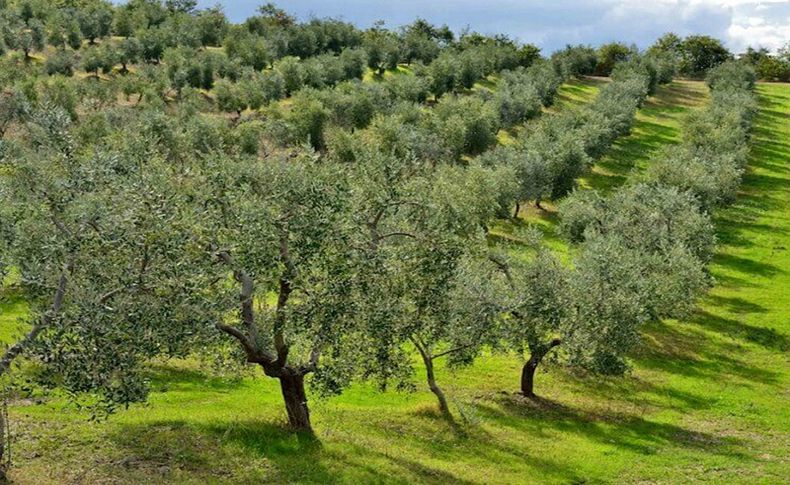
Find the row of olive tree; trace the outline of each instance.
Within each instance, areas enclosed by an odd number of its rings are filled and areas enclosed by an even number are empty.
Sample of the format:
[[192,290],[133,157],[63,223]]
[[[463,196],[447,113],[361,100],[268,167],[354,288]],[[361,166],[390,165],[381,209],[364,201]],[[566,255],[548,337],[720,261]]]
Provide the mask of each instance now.
[[[643,178],[605,198],[593,191],[577,192],[563,202],[560,209],[562,219],[561,232],[572,243],[580,245],[580,256],[575,267],[578,272],[592,268],[607,291],[585,281],[587,291],[596,295],[590,321],[610,321],[609,325],[596,328],[605,337],[587,348],[589,353],[580,353],[599,371],[622,372],[626,363],[618,356],[637,342],[641,323],[662,318],[683,318],[693,311],[697,297],[713,283],[706,268],[711,259],[715,240],[710,210],[734,199],[747,160],[750,123],[755,112],[754,73],[742,63],[725,63],[709,72],[708,81],[712,91],[710,106],[688,117],[684,125],[684,142],[657,155]],[[606,295],[616,295],[618,290],[621,296],[616,305],[609,304]],[[601,263],[617,260],[617,267],[606,267]]]
[[593,103],[584,109],[563,112],[557,115],[542,118],[535,128],[527,132],[515,145],[498,147],[482,156],[482,163],[489,165],[503,165],[512,167],[516,178],[517,191],[514,195],[517,217],[521,201],[534,200],[539,207],[541,200],[548,197],[557,198],[564,196],[572,190],[578,177],[620,137],[629,133],[637,110],[659,82],[658,72],[651,58],[637,57],[629,61],[618,64],[612,72],[613,81],[602,89]]
[[[295,429],[311,429],[303,378],[314,372],[313,383],[326,392],[338,392],[354,377],[379,375],[391,379],[392,363],[405,365],[404,341],[424,342],[425,351],[448,337],[440,309],[447,294],[460,291],[460,265],[471,258],[468,251],[485,249],[483,222],[490,218],[499,181],[494,170],[437,166],[372,150],[353,165],[318,159],[312,152],[299,149],[262,159],[220,146],[205,151],[203,137],[174,118],[155,112],[137,114],[126,109],[124,123],[88,142],[62,109],[43,106],[26,118],[26,135],[4,144],[3,208],[8,212],[3,233],[10,250],[3,257],[22,274],[22,284],[32,301],[30,334],[9,350],[9,360],[30,349],[46,370],[38,373],[73,391],[95,391],[107,405],[143,400],[146,386],[139,369],[154,354],[174,355],[216,345],[227,334],[246,361],[261,366],[265,374],[280,381],[289,421]],[[403,198],[394,195],[390,168],[402,170]],[[465,297],[454,300],[464,309]]]
[[[344,176],[339,179],[346,184],[351,180],[357,181],[365,179],[361,175],[366,173],[379,163],[407,163],[424,167],[416,172],[406,172],[408,184],[418,187],[435,187],[434,197],[447,206],[447,210],[436,212],[438,202],[427,200],[420,205],[431,210],[408,214],[411,219],[403,221],[415,225],[413,232],[395,231],[377,236],[370,235],[370,221],[365,221],[363,232],[375,240],[370,243],[382,247],[385,241],[400,239],[414,240],[415,244],[407,249],[419,255],[426,266],[425,270],[426,285],[430,287],[431,278],[450,278],[455,282],[455,269],[461,262],[469,259],[465,248],[476,246],[468,242],[474,237],[481,244],[484,240],[480,238],[484,233],[483,229],[486,221],[491,218],[492,212],[497,206],[497,195],[507,184],[502,182],[513,178],[503,172],[479,168],[474,171],[470,169],[469,173],[460,167],[437,167],[436,163],[428,163],[428,159],[416,160],[408,152],[401,155],[380,153],[377,149],[376,153],[363,153],[358,159],[352,176],[342,170],[338,171]],[[72,150],[79,150],[73,146],[78,144],[86,153],[93,153],[97,146],[109,145],[103,148],[109,152],[120,153],[123,159],[137,157],[126,147],[132,140],[141,139],[138,143],[132,145],[136,148],[143,146],[148,148],[145,155],[146,159],[154,160],[158,158],[150,155],[151,147],[155,147],[160,157],[170,159],[178,158],[183,165],[192,158],[186,158],[181,155],[198,150],[200,163],[191,169],[189,173],[211,178],[215,176],[219,165],[233,174],[239,173],[248,184],[251,179],[248,170],[238,170],[239,166],[247,167],[254,163],[255,158],[245,157],[244,153],[258,154],[255,150],[245,150],[245,137],[242,132],[245,125],[238,126],[236,130],[229,130],[224,135],[218,125],[208,125],[190,117],[193,113],[187,110],[184,117],[176,122],[157,114],[155,109],[141,119],[138,125],[131,124],[130,132],[136,136],[124,131],[120,133],[110,127],[130,125],[116,119],[114,124],[109,126],[106,121],[95,117],[87,117],[83,121],[92,120],[90,126],[85,129],[78,125],[71,127],[58,108],[50,108],[43,99],[42,113],[55,113],[61,125],[55,127],[59,132],[68,133],[69,144]],[[92,339],[97,338],[95,328],[84,329],[72,321],[60,326],[55,330],[48,332],[49,338],[39,351],[54,372],[69,376],[65,381],[67,386],[71,386],[76,390],[86,390],[92,387],[102,389],[108,402],[140,399],[140,394],[130,385],[123,385],[122,388],[129,391],[126,395],[115,387],[124,380],[102,381],[98,376],[109,376],[106,372],[97,373],[86,363],[86,359],[98,364],[111,365],[112,360],[125,358],[137,351],[121,352],[115,357],[112,352],[104,354],[104,359],[90,357],[90,353],[84,353],[85,348],[98,348],[95,343],[87,344]],[[438,314],[434,320],[408,319],[413,330],[398,329],[399,335],[404,339],[423,342],[420,346],[426,357],[432,355],[431,347],[444,344],[444,339],[451,335],[460,336],[457,332],[435,333],[445,326]],[[296,396],[297,402],[304,392],[299,381],[309,372],[314,371],[314,367],[299,365],[292,369],[278,368],[286,363],[272,363],[262,357],[257,362],[265,367],[275,365],[266,372],[284,381],[284,394],[286,398]],[[296,203],[287,203],[287,197],[297,197],[294,187],[289,183],[279,192],[270,187],[256,197],[264,197],[253,204],[260,208],[273,201],[286,201],[284,211],[292,211]],[[311,175],[312,157],[305,157],[305,165],[298,168],[288,169],[287,176],[274,177],[278,180],[297,179],[305,175],[312,181],[317,179]],[[305,427],[306,405],[302,408],[292,402],[288,407],[292,423],[298,427]],[[435,241],[432,245],[436,250],[446,252],[449,258],[447,267],[443,269],[432,264],[435,253],[426,250],[425,241]],[[206,273],[196,270],[199,268],[205,271],[204,267],[190,259],[190,264],[180,263],[186,267],[195,268],[196,273],[190,275],[202,282],[197,287],[203,287],[223,281],[212,276],[211,283],[205,283]],[[38,145],[34,144],[27,147],[27,151],[23,150],[30,159],[41,157],[48,160],[52,157],[59,158],[48,152],[39,150]],[[436,299],[443,299],[449,294],[456,294],[460,291],[457,282],[451,283],[449,279],[443,294],[437,293]],[[306,211],[306,218],[303,224],[304,230],[316,230],[315,224],[306,222],[319,215],[315,208]],[[239,161],[237,166],[229,163],[227,156],[218,161],[211,162],[216,153],[224,153]],[[340,385],[334,382],[339,378],[328,374],[322,375],[329,388],[336,388]],[[250,291],[245,285],[249,283],[236,268],[233,273],[243,286],[244,291]],[[422,331],[414,325],[433,325],[438,328],[425,334],[417,335]],[[72,348],[70,353],[61,347],[66,340],[71,346],[76,341],[85,341],[85,346],[79,345]],[[407,282],[406,275],[413,273],[414,268],[400,268],[401,282]],[[333,200],[342,203],[343,197],[315,194],[321,200]],[[329,212],[331,216],[344,214],[344,206],[333,206]],[[211,198],[202,204],[219,204],[219,207],[228,207],[228,203]],[[215,255],[228,264],[230,255],[227,251],[220,251]],[[366,325],[367,331],[378,332],[378,328],[368,328],[369,318],[356,317],[362,320],[358,323]],[[223,312],[228,311],[227,307],[220,307],[216,322],[224,321]],[[457,218],[459,213],[472,210],[460,224]],[[377,358],[380,366],[386,360],[395,361],[395,357],[384,358],[379,354]],[[85,370],[85,374],[70,366],[78,361]],[[248,340],[239,340],[246,353],[250,351]],[[29,120],[31,135],[37,128],[37,121]],[[174,174],[165,172],[158,175],[163,180],[172,178]],[[392,354],[403,357],[403,353],[395,347],[391,347]],[[209,182],[201,180],[194,186],[206,188]],[[285,277],[281,276],[277,281],[278,291],[285,291],[280,286]],[[145,170],[152,171],[163,170],[163,166],[155,169],[148,163]],[[219,325],[222,330],[238,337],[233,330]],[[382,214],[379,221],[383,228],[390,218],[384,219]],[[170,185],[164,192],[172,194],[177,192]],[[348,227],[333,220],[332,227]],[[447,232],[462,231],[455,236],[448,238]],[[128,369],[128,362],[117,360],[118,364]],[[247,313],[252,309],[243,307],[241,312],[248,318]],[[288,304],[288,294],[282,296],[284,306]],[[223,245],[216,241],[210,241],[210,245],[219,247]],[[272,176],[266,171],[266,177],[261,177],[261,183]],[[253,194],[245,192],[245,197],[253,201]],[[406,203],[404,208],[415,208],[416,204]],[[442,103],[459,102],[452,97]],[[263,187],[256,184],[254,188],[257,194]],[[270,217],[271,213],[264,211],[259,216]],[[316,236],[306,238],[313,243],[318,240]],[[228,217],[227,209],[222,209],[222,217]],[[204,227],[191,219],[189,223],[199,227]],[[347,263],[349,253],[339,259]],[[324,264],[327,258],[318,258],[319,264]],[[483,246],[478,245],[477,253],[481,255]],[[138,354],[141,358],[151,354],[142,352]],[[439,110],[453,110],[459,108],[445,107]],[[300,304],[306,301],[303,295],[299,297]],[[115,112],[112,116],[125,116],[120,112]],[[368,199],[360,199],[359,203],[369,203]],[[136,374],[131,372],[130,379],[135,380]],[[380,284],[392,284],[387,281],[379,280]],[[171,311],[159,310],[168,315],[172,315]],[[359,213],[360,207],[355,207],[353,213]],[[12,168],[10,172],[15,176],[18,172]],[[209,264],[209,275],[213,270],[213,265]],[[219,187],[221,193],[226,194],[225,188]],[[318,283],[322,288],[326,286],[324,281]],[[401,325],[404,321],[399,318],[396,324]],[[396,211],[395,217],[405,217]],[[102,348],[116,348],[112,345],[106,345]],[[347,307],[348,300],[344,300],[343,308]],[[382,370],[388,367],[379,367],[386,377],[387,373]],[[388,190],[386,185],[382,185],[381,190]],[[156,340],[157,337],[149,335],[149,339]],[[468,174],[478,174],[473,179]],[[441,217],[449,217],[443,223]],[[237,137],[230,132],[239,132]],[[278,340],[284,337],[273,335]],[[312,265],[308,273],[313,274]],[[113,182],[120,185],[120,179]],[[76,161],[71,165],[80,166]],[[421,238],[414,237],[419,232]],[[104,319],[97,314],[96,319]],[[101,338],[105,338],[109,335],[105,333]],[[315,263],[308,261],[307,266]],[[478,202],[474,197],[482,198]],[[190,209],[183,213],[192,213]],[[112,292],[112,298],[118,293]],[[118,341],[113,345],[122,345]],[[238,139],[239,145],[233,144]],[[403,261],[400,256],[396,261]],[[239,259],[233,258],[234,264]],[[22,253],[16,255],[21,259]],[[122,143],[121,148],[115,145]],[[467,300],[461,297],[460,302]],[[415,197],[420,191],[415,191]],[[327,299],[322,299],[323,305]],[[433,304],[423,303],[423,306]],[[360,336],[359,330],[354,330]],[[203,312],[206,316],[211,313]],[[77,347],[82,350],[76,352]],[[287,166],[293,165],[290,161]],[[252,331],[250,326],[247,331]]]
[[703,209],[707,211],[730,203],[734,200],[747,164],[749,133],[752,119],[757,110],[755,98],[752,92],[755,81],[755,71],[747,64],[731,61],[720,65],[708,73],[707,82],[711,89],[711,100],[708,108],[695,113],[686,120],[683,143],[665,150],[651,165],[646,174],[646,179],[687,191],[694,195]]

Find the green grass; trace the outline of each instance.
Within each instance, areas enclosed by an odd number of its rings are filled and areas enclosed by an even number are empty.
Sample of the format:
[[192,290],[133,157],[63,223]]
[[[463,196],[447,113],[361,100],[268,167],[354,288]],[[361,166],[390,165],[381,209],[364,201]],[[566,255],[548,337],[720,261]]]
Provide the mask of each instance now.
[[602,86],[609,82],[600,78],[584,78],[582,79],[570,79],[563,84],[558,91],[554,104],[546,111],[555,112],[570,108],[577,108],[594,100]]
[[[537,391],[545,398],[534,404],[515,395],[521,361],[515,356],[487,356],[471,368],[453,372],[440,368],[438,378],[450,395],[456,416],[465,415],[465,436],[459,435],[437,416],[433,396],[424,390],[421,374],[417,376],[418,393],[381,392],[360,383],[338,398],[311,401],[318,439],[301,439],[283,430],[284,415],[276,382],[259,375],[232,381],[208,377],[190,363],[163,363],[152,370],[154,392],[149,406],[134,406],[105,422],[89,423],[84,415],[56,399],[39,405],[19,401],[11,409],[15,441],[13,479],[20,483],[106,482],[121,483],[256,483],[260,482],[365,483],[680,483],[703,481],[722,483],[787,483],[790,428],[788,345],[790,321],[790,84],[759,85],[761,112],[756,123],[751,167],[738,202],[716,216],[721,246],[710,269],[718,282],[690,321],[656,324],[647,329],[644,345],[633,355],[634,371],[623,378],[595,378],[553,368],[539,375]],[[678,139],[677,123],[685,110],[704,101],[703,86],[683,83],[664,89],[643,109],[634,133],[616,146],[603,168],[622,177],[645,164],[650,150]],[[608,189],[622,182],[591,176],[588,185]]]
[[12,271],[4,280],[0,274],[0,343],[14,342],[27,327],[27,323],[23,320],[27,314],[28,305],[20,291],[17,285],[19,277],[18,273]]
[[706,102],[708,94],[707,89],[703,83],[686,81],[675,81],[668,85],[659,87],[655,95],[648,98],[645,103],[638,111],[631,135],[617,140],[608,154],[596,162],[589,174],[580,180],[580,187],[593,188],[605,192],[623,184],[632,172],[644,169],[647,163],[663,145],[679,143],[681,131],[680,122],[689,109],[697,108]]

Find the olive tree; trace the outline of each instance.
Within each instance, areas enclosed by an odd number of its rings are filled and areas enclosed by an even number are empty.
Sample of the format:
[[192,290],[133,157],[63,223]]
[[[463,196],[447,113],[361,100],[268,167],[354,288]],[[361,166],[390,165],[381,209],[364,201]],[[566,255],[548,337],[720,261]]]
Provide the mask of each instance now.
[[513,189],[512,193],[502,192],[504,196],[510,197],[508,204],[515,202],[514,218],[518,217],[521,209],[521,203],[525,201],[535,201],[536,205],[540,207],[540,201],[551,194],[553,178],[551,172],[550,160],[534,150],[522,150],[512,146],[499,146],[485,153],[478,157],[479,162],[487,166],[508,167],[513,178],[512,185]]
[[597,63],[597,56],[595,50],[590,47],[582,46],[568,46],[562,50],[555,52],[551,58],[552,62],[557,70],[564,77],[579,77],[593,73]]
[[490,269],[485,269],[486,251],[484,224],[494,215],[499,189],[508,185],[507,175],[476,165],[466,168],[448,165],[434,167],[413,157],[403,157],[364,148],[354,173],[356,208],[354,212],[363,230],[358,236],[365,268],[361,280],[363,315],[370,315],[365,322],[374,338],[372,342],[369,374],[383,379],[403,379],[412,364],[403,346],[408,343],[416,349],[424,366],[426,383],[437,399],[442,416],[452,419],[446,395],[436,380],[435,361],[446,356],[452,364],[470,364],[484,343],[492,339],[494,332],[493,320],[500,310],[493,302]]
[[112,29],[113,17],[113,13],[109,6],[102,3],[98,3],[88,8],[78,10],[77,20],[84,38],[88,40],[91,45],[95,44],[96,40],[110,35]]
[[[311,425],[304,381],[307,374],[319,372],[330,388],[343,382],[344,356],[354,356],[357,349],[354,337],[355,328],[347,314],[355,307],[350,286],[353,273],[347,237],[348,198],[345,194],[343,178],[337,167],[315,163],[308,152],[294,158],[278,157],[261,164],[254,158],[208,157],[198,161],[200,186],[188,187],[197,198],[194,203],[208,208],[200,225],[200,232],[209,250],[201,277],[210,283],[211,294],[206,297],[205,313],[213,316],[216,328],[237,343],[243,351],[247,362],[260,366],[266,375],[279,380],[290,425],[297,430],[310,431]],[[227,273],[235,280],[235,292],[227,286]],[[322,367],[320,362],[325,355],[327,365]],[[232,314],[237,315],[236,322],[227,318]]]
[[519,84],[504,82],[497,91],[495,95],[494,101],[497,105],[500,117],[500,120],[505,127],[510,127],[534,117],[541,113],[542,103],[537,89],[530,84]]
[[708,215],[701,211],[693,196],[666,186],[639,184],[615,192],[611,197],[604,199],[593,193],[580,193],[564,202],[560,211],[562,215],[561,231],[569,240],[580,242],[580,254],[574,264],[573,293],[575,309],[567,348],[572,362],[600,372],[617,373],[626,369],[624,354],[639,341],[639,327],[647,321],[665,318],[682,318],[691,312],[699,295],[709,287],[710,279],[705,266],[710,260],[714,243],[713,226]]
[[128,363],[128,353],[144,353],[137,347],[129,348],[129,341],[150,350],[158,328],[174,328],[173,314],[161,311],[167,301],[179,301],[168,281],[172,282],[173,240],[181,237],[162,231],[171,215],[165,213],[151,186],[158,178],[149,176],[147,160],[128,158],[102,150],[100,146],[81,146],[74,136],[71,118],[63,109],[46,107],[31,111],[24,141],[3,144],[0,149],[3,176],[0,181],[3,215],[2,240],[9,243],[1,258],[19,272],[21,286],[30,305],[28,332],[5,349],[0,359],[0,374],[5,374],[21,356],[37,359],[47,370],[39,376],[55,373],[60,385],[74,392],[91,392],[100,396],[99,404],[137,401],[145,394],[145,380]]
[[75,50],[80,48],[82,44],[83,38],[79,25],[74,16],[63,12],[59,12],[51,18],[48,24],[48,43],[60,49],[64,49],[68,46]]
[[218,81],[214,88],[214,94],[218,108],[223,111],[227,112],[236,113],[238,119],[242,112],[247,108],[249,104],[244,91],[240,85],[223,79]]
[[733,61],[727,61],[709,70],[705,79],[709,87],[713,90],[733,89],[750,90],[754,89],[756,78],[756,73],[752,67],[741,62]]
[[75,63],[75,59],[73,54],[65,50],[61,50],[47,57],[44,66],[44,71],[49,75],[61,74],[68,77],[72,76]]
[[99,46],[91,46],[82,51],[82,67],[85,72],[94,74],[97,79],[100,71],[106,74],[112,72],[113,68],[116,64],[118,60],[118,54],[112,46],[102,44]]
[[377,23],[374,27],[365,32],[364,36],[363,45],[366,51],[368,67],[376,72],[380,77],[388,69],[395,69],[401,57],[401,48],[399,39],[394,33],[384,29],[382,24]]
[[23,52],[25,61],[30,61],[32,52],[41,50],[45,47],[46,35],[44,24],[39,20],[34,18],[25,23],[16,20],[4,28],[5,45],[13,49],[19,50]]
[[545,247],[537,243],[535,247],[535,255],[530,262],[521,262],[498,255],[492,255],[491,259],[499,268],[509,287],[500,299],[505,314],[501,317],[501,329],[503,341],[520,354],[526,350],[530,355],[522,367],[520,386],[522,394],[530,398],[535,397],[534,388],[535,372],[549,353],[561,344],[568,333],[569,317],[572,311],[570,289],[571,271],[560,263]]
[[500,116],[493,102],[489,102],[475,96],[450,96],[442,99],[433,110],[433,116],[428,117],[426,122],[432,126],[436,132],[442,135],[453,152],[458,156],[465,153],[475,155],[481,153],[496,143],[496,136],[500,126],[499,120]]
[[139,40],[134,37],[126,37],[118,44],[118,60],[121,65],[121,73],[128,73],[128,66],[137,62],[140,60],[142,53],[142,46]]

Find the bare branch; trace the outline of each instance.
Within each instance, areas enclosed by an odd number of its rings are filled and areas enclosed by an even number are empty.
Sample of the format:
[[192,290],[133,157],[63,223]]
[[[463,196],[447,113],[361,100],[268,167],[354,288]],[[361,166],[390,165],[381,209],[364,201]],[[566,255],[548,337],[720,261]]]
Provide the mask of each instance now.
[[100,305],[101,304],[105,304],[106,303],[112,298],[116,295],[130,287],[128,286],[121,286],[109,291],[109,292],[105,293],[99,300]]
[[453,349],[442,352],[432,357],[435,359],[439,358],[446,355],[466,349],[471,347],[475,345],[476,344],[467,344],[455,348]]
[[248,332],[255,341],[257,337],[257,328],[255,327],[253,301],[254,299],[254,283],[251,277],[242,269],[235,269],[235,262],[232,257],[228,252],[223,250],[216,253],[218,258],[231,268],[235,280],[241,284],[240,300],[242,319]]

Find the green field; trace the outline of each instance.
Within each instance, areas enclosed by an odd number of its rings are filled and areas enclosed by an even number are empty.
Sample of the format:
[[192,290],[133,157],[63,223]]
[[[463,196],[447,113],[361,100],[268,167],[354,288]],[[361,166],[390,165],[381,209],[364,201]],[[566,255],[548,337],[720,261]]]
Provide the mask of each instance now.
[[[338,398],[311,400],[317,439],[302,438],[287,431],[278,383],[258,372],[240,379],[213,378],[191,362],[160,362],[153,366],[151,403],[122,411],[103,422],[94,422],[61,399],[15,402],[10,409],[14,467],[9,474],[16,483],[250,483],[273,482],[320,483],[684,483],[701,480],[722,483],[788,483],[790,445],[790,239],[790,84],[759,84],[760,113],[755,126],[751,163],[738,202],[716,214],[720,246],[711,268],[717,283],[690,321],[657,323],[646,329],[644,343],[633,355],[633,371],[620,379],[579,375],[554,366],[538,376],[539,401],[526,400],[515,394],[522,360],[517,356],[485,356],[471,368],[455,371],[440,369],[438,378],[447,392],[462,431],[451,427],[441,418],[419,374],[416,393],[379,392],[372,386],[358,383]],[[683,114],[705,103],[707,90],[702,83],[676,82],[659,90],[640,111],[632,136],[621,139],[581,185],[608,191],[634,175],[662,145],[678,141]],[[516,242],[531,223],[541,227],[553,249],[568,251],[553,233],[557,215],[548,203],[548,213],[526,207],[519,222],[503,222],[494,229],[495,239]],[[565,109],[592,100],[600,80],[563,86],[557,109]],[[0,315],[0,337],[12,335],[25,305],[7,294]]]

